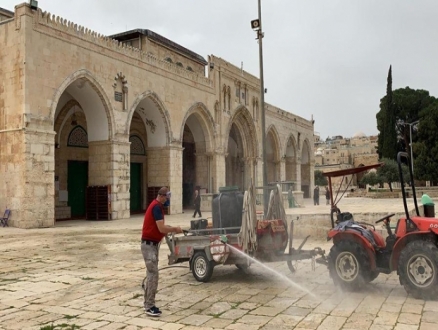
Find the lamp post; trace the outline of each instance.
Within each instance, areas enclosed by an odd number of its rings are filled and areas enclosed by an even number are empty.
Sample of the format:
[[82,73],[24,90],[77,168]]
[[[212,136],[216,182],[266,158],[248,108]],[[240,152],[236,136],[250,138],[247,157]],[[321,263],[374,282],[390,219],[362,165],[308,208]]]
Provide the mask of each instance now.
[[412,142],[412,126],[418,124],[419,120],[418,120],[411,123],[405,123],[405,125],[409,125],[410,135],[410,149],[411,161],[412,173],[414,173],[413,159]]
[[265,217],[267,213],[268,201],[267,172],[266,155],[266,148],[265,115],[264,96],[265,90],[264,86],[263,63],[263,49],[262,44],[263,34],[262,30],[261,9],[261,0],[258,0],[258,19],[252,20],[251,25],[252,29],[257,32],[257,38],[259,45],[259,54],[260,76],[260,94],[261,100],[260,104],[261,110],[262,141],[263,167],[263,191],[264,211]]

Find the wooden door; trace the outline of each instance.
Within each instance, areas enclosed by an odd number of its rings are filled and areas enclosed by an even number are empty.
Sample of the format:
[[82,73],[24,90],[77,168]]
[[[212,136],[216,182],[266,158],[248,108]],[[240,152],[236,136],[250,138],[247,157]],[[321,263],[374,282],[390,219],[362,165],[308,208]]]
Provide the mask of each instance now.
[[142,183],[142,175],[141,177],[142,169],[142,163],[131,163],[130,166],[130,212],[138,212],[142,211],[142,189],[141,191]]
[[88,184],[88,162],[82,161],[68,161],[68,176],[67,180],[68,192],[68,204],[71,209],[71,218],[85,217],[86,211],[85,204],[86,206],[86,188]]

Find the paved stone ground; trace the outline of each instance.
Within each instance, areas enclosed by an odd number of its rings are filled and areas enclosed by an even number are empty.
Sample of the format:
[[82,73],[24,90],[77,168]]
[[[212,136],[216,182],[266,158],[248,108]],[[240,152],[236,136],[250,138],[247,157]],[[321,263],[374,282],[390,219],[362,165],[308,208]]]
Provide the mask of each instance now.
[[[58,222],[55,228],[27,230],[12,228],[0,228],[0,329],[38,329],[53,324],[55,329],[72,329],[71,324],[86,329],[114,330],[119,329],[131,330],[150,329],[176,330],[207,329],[260,329],[335,330],[339,329],[406,330],[430,330],[438,328],[438,302],[418,300],[409,297],[400,285],[396,274],[381,275],[359,293],[345,293],[334,287],[325,266],[317,264],[314,272],[310,260],[297,263],[298,271],[292,276],[285,263],[272,263],[267,265],[296,283],[292,284],[257,265],[252,265],[247,274],[232,266],[219,266],[215,268],[213,276],[209,283],[197,283],[185,264],[161,270],[157,304],[163,311],[163,316],[156,320],[146,316],[142,308],[143,294],[141,285],[145,272],[139,241],[142,219],[140,215],[124,221],[98,222],[92,221]],[[345,201],[351,205],[359,203],[364,208],[397,204],[402,205],[400,200],[381,201],[361,199]],[[190,214],[167,216],[167,223],[189,227]],[[305,247],[310,248],[321,246],[328,252],[330,244],[323,241],[309,241]],[[160,256],[160,267],[166,267],[168,248],[162,244]],[[317,212],[326,207],[306,205],[305,212]],[[309,290],[312,294],[298,289],[297,285]],[[211,214],[204,212],[204,217]]]

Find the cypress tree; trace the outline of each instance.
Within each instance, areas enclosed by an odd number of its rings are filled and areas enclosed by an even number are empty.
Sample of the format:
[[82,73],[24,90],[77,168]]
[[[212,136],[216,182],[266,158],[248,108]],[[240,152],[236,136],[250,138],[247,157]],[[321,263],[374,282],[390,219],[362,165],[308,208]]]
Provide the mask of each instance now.
[[396,126],[395,107],[393,102],[392,93],[392,66],[390,66],[387,79],[387,85],[385,110],[384,129],[383,134],[382,148],[382,152],[381,157],[384,158],[395,159],[397,151],[397,141]]

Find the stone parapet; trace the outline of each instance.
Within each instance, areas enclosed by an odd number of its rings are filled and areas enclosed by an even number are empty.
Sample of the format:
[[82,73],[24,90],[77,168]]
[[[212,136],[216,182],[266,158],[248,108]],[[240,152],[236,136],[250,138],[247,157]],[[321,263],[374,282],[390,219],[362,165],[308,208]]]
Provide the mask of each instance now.
[[212,81],[204,76],[202,76],[180,67],[178,65],[159,59],[154,56],[139,49],[113,39],[67,20],[63,18],[38,9],[34,16],[35,30],[41,26],[45,26],[62,33],[56,35],[72,43],[72,38],[76,38],[82,41],[87,41],[118,54],[131,58],[134,62],[140,61],[166,71],[170,72],[174,75],[182,77],[191,80],[197,84],[209,87],[213,86]]

